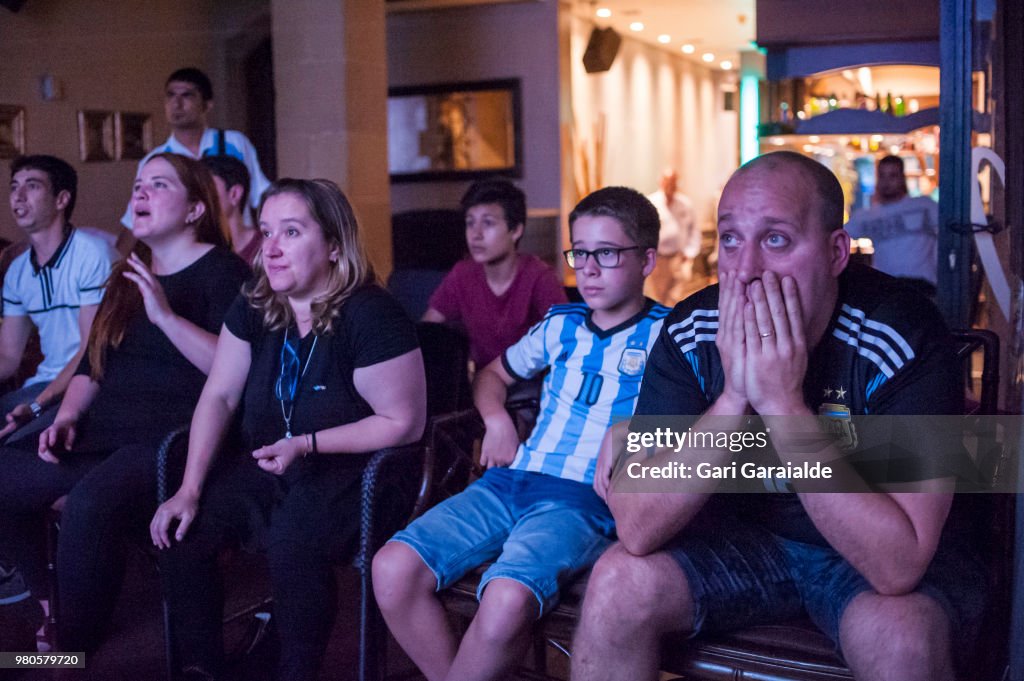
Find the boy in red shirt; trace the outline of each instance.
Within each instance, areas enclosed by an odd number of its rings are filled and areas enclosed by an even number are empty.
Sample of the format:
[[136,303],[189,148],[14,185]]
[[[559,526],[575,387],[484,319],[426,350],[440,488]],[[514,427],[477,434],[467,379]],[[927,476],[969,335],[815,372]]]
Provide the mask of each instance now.
[[469,338],[471,357],[477,367],[484,367],[526,333],[532,325],[541,320],[551,305],[568,302],[563,287],[555,271],[535,256],[518,252],[517,245],[524,232],[526,215],[525,194],[510,182],[498,179],[475,182],[460,201],[465,217],[469,257],[455,265],[431,297],[422,321],[462,323]]

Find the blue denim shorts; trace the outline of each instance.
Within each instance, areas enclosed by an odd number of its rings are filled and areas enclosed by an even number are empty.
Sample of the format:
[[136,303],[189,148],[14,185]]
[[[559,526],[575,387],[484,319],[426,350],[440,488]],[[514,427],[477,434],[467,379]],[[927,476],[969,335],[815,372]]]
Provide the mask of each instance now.
[[[718,507],[709,513],[701,512],[688,527],[669,544],[666,552],[676,560],[686,577],[694,604],[693,635],[726,631],[761,624],[783,622],[808,616],[835,644],[838,652],[840,620],[847,606],[860,593],[873,590],[869,582],[833,548],[799,542],[781,537],[745,519],[740,519]],[[985,573],[980,558],[971,551],[944,541],[916,590],[937,602],[946,614],[951,626],[951,641],[957,641],[956,652],[970,650],[985,608]]]
[[448,588],[471,570],[482,564],[493,561],[482,577],[477,594],[478,600],[489,581],[498,578],[510,579],[522,584],[535,595],[542,615],[557,604],[559,589],[593,564],[614,539],[614,521],[607,507],[589,485],[536,472],[496,468],[487,470],[484,476],[461,493],[437,505],[390,540],[405,543],[416,552],[436,577],[438,591]]

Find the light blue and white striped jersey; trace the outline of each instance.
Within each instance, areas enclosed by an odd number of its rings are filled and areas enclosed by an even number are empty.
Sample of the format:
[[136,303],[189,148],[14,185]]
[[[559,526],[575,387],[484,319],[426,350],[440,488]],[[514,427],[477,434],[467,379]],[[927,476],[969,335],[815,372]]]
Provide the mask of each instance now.
[[502,355],[504,368],[515,378],[531,378],[550,366],[550,371],[544,381],[538,418],[531,435],[520,446],[510,468],[544,473],[589,484],[593,480],[600,444],[609,426],[633,414],[649,352],[658,336],[669,308],[648,300],[639,314],[610,330],[600,330],[591,321],[591,309],[585,304],[577,303],[553,306],[544,318]]

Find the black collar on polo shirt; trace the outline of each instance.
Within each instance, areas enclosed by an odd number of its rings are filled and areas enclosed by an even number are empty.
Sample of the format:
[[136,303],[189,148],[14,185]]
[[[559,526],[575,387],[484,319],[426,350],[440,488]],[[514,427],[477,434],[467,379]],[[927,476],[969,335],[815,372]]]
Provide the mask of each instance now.
[[34,274],[38,275],[41,269],[46,268],[52,269],[56,267],[67,249],[67,246],[74,231],[74,228],[69,222],[65,227],[64,235],[61,243],[58,248],[44,265],[39,266],[34,248],[30,248],[30,262],[32,266]]

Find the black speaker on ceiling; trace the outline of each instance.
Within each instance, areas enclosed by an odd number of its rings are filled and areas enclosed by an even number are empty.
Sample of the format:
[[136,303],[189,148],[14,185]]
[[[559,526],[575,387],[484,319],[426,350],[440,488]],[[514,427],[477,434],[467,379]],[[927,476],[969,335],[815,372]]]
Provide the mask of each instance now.
[[611,26],[606,28],[594,28],[590,36],[583,60],[585,70],[589,73],[605,72],[610,69],[620,47],[622,38]]
[[0,6],[1,6],[13,12],[18,12],[22,7],[25,3],[25,0],[0,0]]

